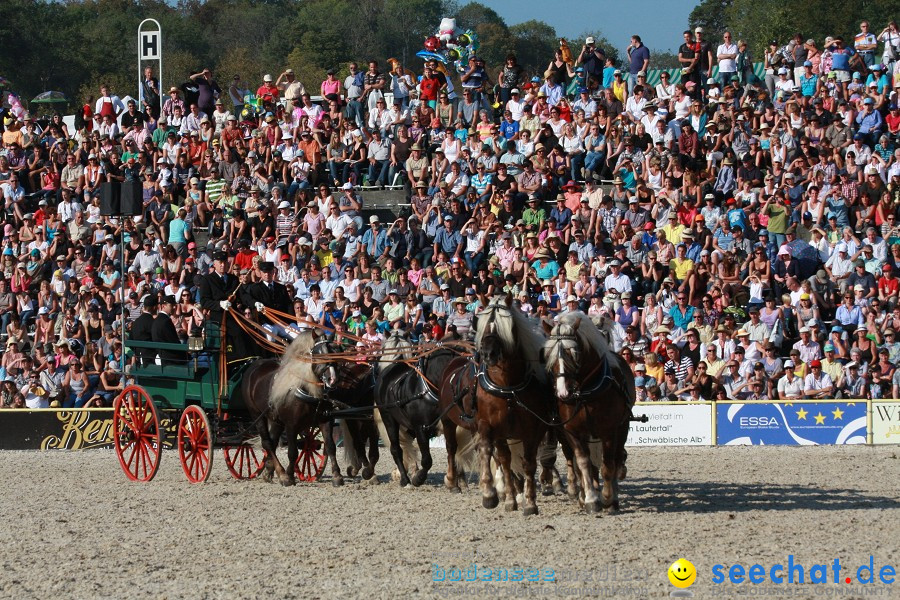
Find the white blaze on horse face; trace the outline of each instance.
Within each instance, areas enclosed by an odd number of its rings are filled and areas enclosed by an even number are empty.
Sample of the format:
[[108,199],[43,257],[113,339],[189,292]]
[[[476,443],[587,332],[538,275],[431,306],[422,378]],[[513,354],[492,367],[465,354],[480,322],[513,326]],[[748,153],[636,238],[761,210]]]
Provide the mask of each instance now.
[[565,361],[561,353],[558,359],[558,371],[556,383],[557,398],[563,399],[567,397],[568,393],[565,382],[564,365]]

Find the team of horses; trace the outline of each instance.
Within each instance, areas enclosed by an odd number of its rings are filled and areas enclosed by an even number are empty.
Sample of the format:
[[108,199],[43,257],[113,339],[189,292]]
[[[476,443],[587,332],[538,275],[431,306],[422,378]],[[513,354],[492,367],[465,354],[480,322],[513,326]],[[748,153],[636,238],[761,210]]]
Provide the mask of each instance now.
[[[536,470],[541,453],[543,493],[550,494],[557,439],[567,462],[568,495],[579,500],[587,512],[618,511],[618,482],[626,476],[624,448],[636,394],[629,366],[611,347],[608,328],[577,312],[564,314],[551,326],[538,327],[507,298],[496,298],[477,315],[474,324],[474,353],[466,351],[450,340],[420,354],[401,332],[395,332],[384,342],[382,357],[372,365],[345,356],[326,337],[307,330],[296,337],[280,359],[258,359],[246,370],[240,389],[253,416],[266,457],[263,478],[271,482],[276,472],[282,485],[293,485],[298,433],[321,423],[334,486],[343,484],[332,431],[336,415],[351,415],[341,419],[348,475],[372,479],[379,452],[379,432],[395,463],[400,485],[423,485],[433,464],[428,440],[443,433],[447,450],[446,488],[455,492],[466,486],[466,469],[478,465],[483,507],[496,508],[503,499],[506,511],[521,508],[525,515],[538,514]],[[288,466],[282,465],[275,452],[282,434],[286,434]],[[352,418],[367,411],[374,419]]]

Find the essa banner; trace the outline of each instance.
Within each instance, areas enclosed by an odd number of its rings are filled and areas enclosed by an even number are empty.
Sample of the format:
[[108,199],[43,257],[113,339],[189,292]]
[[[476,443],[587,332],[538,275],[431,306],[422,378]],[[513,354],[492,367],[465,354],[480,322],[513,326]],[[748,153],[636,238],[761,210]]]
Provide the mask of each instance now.
[[727,403],[721,402],[717,404],[717,444],[722,445],[791,445],[866,444],[866,402],[796,402],[790,403],[761,402],[757,403]]
[[900,402],[889,402],[872,401],[872,444],[900,444]]
[[634,406],[633,413],[636,417],[647,415],[649,422],[631,422],[626,446],[708,446],[713,444],[713,439],[711,426],[712,406],[707,403],[641,403]]
[[[52,450],[56,449],[75,450],[101,448],[113,448],[113,411],[109,409],[44,409],[40,410],[0,410],[0,450]],[[177,415],[160,413],[160,426],[163,431],[163,447],[172,447],[172,441],[176,439]]]

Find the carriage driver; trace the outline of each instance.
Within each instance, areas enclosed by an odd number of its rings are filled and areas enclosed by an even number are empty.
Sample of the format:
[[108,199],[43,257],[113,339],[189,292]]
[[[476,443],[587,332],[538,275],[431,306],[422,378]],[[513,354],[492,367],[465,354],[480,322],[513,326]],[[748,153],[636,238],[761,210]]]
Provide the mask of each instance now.
[[271,262],[262,262],[258,265],[263,278],[259,281],[241,289],[241,300],[247,306],[253,306],[259,314],[260,321],[265,329],[286,340],[292,340],[283,326],[267,318],[263,312],[265,308],[271,308],[284,313],[292,314],[292,299],[285,285],[275,281],[275,265]]
[[[227,273],[228,254],[220,251],[213,255],[213,271],[200,279],[199,290],[200,304],[208,313],[209,330],[221,327],[222,318],[225,313],[232,305],[233,296],[238,292],[239,281],[237,277]],[[233,316],[229,315],[227,323],[226,342],[230,347],[229,362],[260,355],[258,348],[251,338],[242,330]]]

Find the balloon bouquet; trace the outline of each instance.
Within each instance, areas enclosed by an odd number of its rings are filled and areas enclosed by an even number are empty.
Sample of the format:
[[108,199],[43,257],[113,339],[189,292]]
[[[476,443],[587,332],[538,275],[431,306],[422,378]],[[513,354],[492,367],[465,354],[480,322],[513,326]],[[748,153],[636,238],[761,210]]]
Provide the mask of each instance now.
[[470,29],[463,31],[456,26],[456,18],[443,18],[436,34],[427,38],[424,43],[424,50],[418,52],[417,56],[427,60],[436,60],[445,65],[453,65],[458,72],[463,73],[468,69],[468,62],[470,57],[476,54],[479,47],[478,35]]

